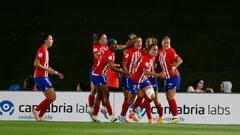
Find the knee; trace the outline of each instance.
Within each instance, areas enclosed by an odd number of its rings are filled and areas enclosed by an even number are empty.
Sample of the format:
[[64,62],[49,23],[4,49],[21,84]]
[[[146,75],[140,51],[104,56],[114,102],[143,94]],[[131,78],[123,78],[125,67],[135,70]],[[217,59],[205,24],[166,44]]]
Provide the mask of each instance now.
[[53,95],[49,98],[53,101],[57,100],[56,99],[56,95]]

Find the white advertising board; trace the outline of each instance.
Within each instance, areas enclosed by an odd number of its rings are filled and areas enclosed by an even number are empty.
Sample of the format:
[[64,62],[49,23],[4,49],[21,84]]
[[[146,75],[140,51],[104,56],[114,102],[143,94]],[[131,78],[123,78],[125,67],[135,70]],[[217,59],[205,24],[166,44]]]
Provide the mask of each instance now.
[[[238,99],[240,99],[240,94],[201,94],[179,93],[176,95],[176,99],[178,106],[178,113],[181,123],[211,124],[240,124],[240,117],[237,115],[240,114],[240,108],[238,105]],[[91,119],[87,112],[88,112],[89,108],[88,103],[88,92],[57,92],[57,100],[52,104],[47,112],[44,117],[47,121],[77,121],[86,122],[91,121]],[[34,120],[31,113],[33,108],[37,106],[44,98],[43,92],[10,92],[4,91],[0,93],[0,120]],[[123,93],[110,93],[110,101],[112,105],[113,113],[117,116],[120,114],[122,106],[123,98]],[[171,117],[168,104],[165,97],[164,93],[159,93],[159,101],[162,103],[164,116],[164,122],[167,122]],[[156,121],[158,117],[157,111],[152,102],[152,112],[154,120]],[[104,117],[101,113],[98,114],[100,121],[106,122],[111,121]],[[139,122],[147,122],[147,118],[145,114]],[[127,115],[128,115],[131,109],[130,108]]]

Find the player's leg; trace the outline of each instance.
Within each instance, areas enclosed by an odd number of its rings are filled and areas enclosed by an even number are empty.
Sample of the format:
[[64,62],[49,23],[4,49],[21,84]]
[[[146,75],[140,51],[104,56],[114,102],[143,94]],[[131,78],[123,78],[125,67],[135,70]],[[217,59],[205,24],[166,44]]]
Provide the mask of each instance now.
[[135,109],[141,105],[144,97],[144,91],[140,90],[139,89],[137,96],[137,98],[133,104],[132,112],[129,114],[129,118],[136,122],[138,122],[139,121],[137,117],[135,116],[136,110]]
[[45,103],[44,107],[40,110],[39,117],[41,119],[42,119],[44,114],[45,114],[47,110],[50,106],[52,102],[56,100],[56,93],[54,89],[55,88],[50,88],[46,90],[45,89],[44,94],[46,98],[44,101],[45,101]]
[[99,110],[100,108],[100,104],[102,97],[102,93],[100,89],[98,87],[97,92],[97,94],[95,99],[93,109],[93,113],[91,117],[94,122],[100,122],[97,117],[98,115]]
[[[140,118],[142,117],[141,113],[143,108],[147,106],[148,105],[150,105],[151,101],[155,98],[155,94],[151,84],[147,85],[149,84],[146,83],[144,88],[142,89],[145,93],[146,96],[144,101],[142,105],[141,103],[141,106],[137,108],[136,109],[137,116]],[[151,110],[146,110],[147,113],[151,113]]]
[[[51,101],[52,102],[56,99],[56,95],[54,90],[54,94],[51,94],[54,96],[49,96],[48,98],[45,94],[46,99],[43,100],[37,107],[38,108],[33,109],[32,114],[33,112],[34,118],[38,121],[40,121],[39,115],[42,117],[42,113],[41,115],[39,113],[42,109],[46,110],[45,109],[48,105],[48,103],[49,105]],[[39,88],[39,89],[45,93],[46,90],[51,89],[53,88],[49,78],[37,77],[39,78],[34,78],[34,80],[36,84]]]
[[156,108],[157,108],[159,116],[157,123],[160,124],[162,123],[163,119],[163,109],[161,104],[158,99],[158,90],[153,91],[155,92],[155,98],[153,100],[154,103]]
[[104,103],[108,112],[109,116],[110,116],[110,120],[113,122],[115,122],[117,120],[113,114],[112,112],[112,108],[109,100],[109,90],[107,86],[108,85],[102,85],[98,88],[102,91],[103,95]]
[[[170,110],[173,116],[173,119],[168,123],[178,123],[179,121],[177,114],[177,104],[175,98],[175,94],[176,96],[177,89],[179,89],[180,79],[180,77],[173,77],[167,80],[165,80],[166,82],[165,84],[167,85],[167,89],[166,87],[164,88],[166,97],[169,104]],[[170,88],[168,85],[170,83],[172,84]]]
[[95,98],[96,90],[97,88],[95,84],[91,81],[90,86],[91,90],[89,95],[88,98],[88,103],[90,108],[88,112],[90,115],[91,116],[93,112],[93,107]]

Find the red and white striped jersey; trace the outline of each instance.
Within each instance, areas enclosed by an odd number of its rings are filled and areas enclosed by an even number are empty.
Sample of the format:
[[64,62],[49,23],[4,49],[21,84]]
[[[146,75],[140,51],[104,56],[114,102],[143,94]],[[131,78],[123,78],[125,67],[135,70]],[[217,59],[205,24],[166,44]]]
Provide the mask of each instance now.
[[173,48],[169,48],[166,50],[160,49],[159,52],[158,56],[160,65],[162,69],[162,72],[166,72],[164,73],[166,74],[165,79],[171,78],[169,77],[174,76],[179,76],[179,73],[177,69],[176,68],[173,74],[174,75],[170,75],[170,72],[172,68],[172,65],[175,64],[176,61],[179,56],[177,54]]
[[92,47],[92,53],[94,61],[94,63],[92,67],[93,70],[94,68],[97,64],[98,61],[94,55],[97,53],[99,54],[103,53],[102,54],[106,51],[108,50],[108,46],[106,45],[100,46],[102,45],[97,44],[93,44]]
[[141,83],[145,81],[148,77],[146,74],[145,76],[143,71],[144,67],[146,69],[149,71],[151,70],[151,67],[153,67],[153,61],[151,57],[147,54],[145,54],[137,64],[136,68],[135,66],[136,70],[135,68],[136,71],[130,76],[133,81],[137,83]]
[[109,49],[104,52],[104,53],[97,62],[96,66],[93,68],[93,74],[96,75],[106,75],[106,73],[108,69],[109,66],[108,65],[109,62],[114,62],[115,60],[115,56],[113,52],[112,53]]
[[[49,65],[49,54],[47,49],[42,45],[38,50],[36,55],[36,59],[39,59],[40,61],[40,65],[44,66],[42,67],[47,67],[48,69]],[[38,68],[39,67],[34,67],[35,72],[34,73],[34,77],[48,77],[48,72],[46,71],[44,71]]]
[[143,51],[141,50],[134,50],[134,48],[130,48],[125,50],[124,49],[123,58],[122,57],[123,61],[127,63],[126,65],[127,69],[130,74],[134,73],[136,70],[135,65],[136,67],[137,63],[143,55]]
[[[153,63],[153,65],[150,70],[151,72],[156,73],[157,63],[160,61],[158,60],[159,58],[158,54],[160,53],[157,53],[157,57],[156,55],[153,59],[152,57]],[[143,49],[144,54],[147,54],[148,52],[146,48]],[[158,78],[156,76],[148,76],[151,77]]]

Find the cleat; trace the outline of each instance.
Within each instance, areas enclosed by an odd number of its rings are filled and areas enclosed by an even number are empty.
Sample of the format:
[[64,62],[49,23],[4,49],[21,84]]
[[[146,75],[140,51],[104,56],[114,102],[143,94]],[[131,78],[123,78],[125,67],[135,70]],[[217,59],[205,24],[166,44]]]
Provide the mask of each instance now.
[[181,121],[177,118],[173,118],[167,123],[172,124],[176,124],[180,122]]
[[32,113],[34,117],[34,118],[36,121],[40,121],[39,117],[38,116],[38,112],[35,110],[33,110]]
[[91,117],[93,121],[98,123],[99,122],[100,122],[97,117],[98,116],[92,115]]
[[142,112],[143,110],[138,107],[136,109],[137,116],[140,120],[142,117]]
[[138,122],[139,121],[137,117],[136,119],[135,113],[133,112],[129,114],[129,118],[136,122]]
[[148,122],[149,124],[153,124],[154,122],[154,120],[153,119],[149,119]]
[[118,116],[118,119],[121,123],[128,124],[130,123],[126,120],[126,117],[122,116]]
[[159,117],[157,121],[158,124],[161,124],[164,118],[162,117],[164,116],[160,117]]
[[103,108],[99,111],[103,114],[106,119],[109,119],[107,115],[107,112],[105,107]]
[[117,118],[113,115],[110,116],[110,121],[113,122],[117,121]]

